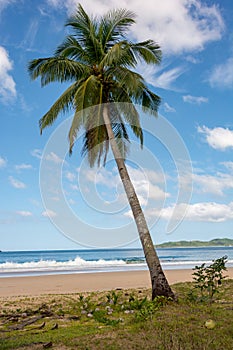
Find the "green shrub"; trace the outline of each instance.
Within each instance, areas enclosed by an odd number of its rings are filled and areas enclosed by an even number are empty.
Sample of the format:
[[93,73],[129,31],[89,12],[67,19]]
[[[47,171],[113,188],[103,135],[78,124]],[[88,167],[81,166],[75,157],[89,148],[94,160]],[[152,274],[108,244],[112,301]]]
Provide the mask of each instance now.
[[[225,265],[227,261],[227,256],[223,256],[223,257],[213,260],[213,263],[206,267],[204,263],[199,266],[195,266],[193,276],[194,284],[194,288],[199,291],[201,296],[198,300],[213,302],[213,297],[218,291],[219,286],[221,285],[223,280],[227,276],[223,276],[223,271],[226,271],[226,267]],[[189,296],[191,300],[198,299],[198,296],[192,290]]]

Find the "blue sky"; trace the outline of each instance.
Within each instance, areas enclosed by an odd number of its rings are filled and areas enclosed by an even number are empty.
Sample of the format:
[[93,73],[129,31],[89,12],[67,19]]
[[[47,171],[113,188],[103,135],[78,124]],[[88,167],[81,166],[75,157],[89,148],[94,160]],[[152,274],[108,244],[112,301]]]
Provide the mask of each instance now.
[[[227,0],[215,1],[183,0],[151,0],[144,2],[137,0],[102,1],[96,0],[87,0],[80,2],[88,12],[100,15],[110,9],[122,7],[132,10],[137,14],[137,21],[128,36],[133,40],[144,40],[150,38],[159,43],[163,52],[162,65],[155,67],[138,67],[150,86],[163,99],[159,111],[161,116],[156,120],[145,123],[145,146],[142,153],[132,139],[132,151],[129,157],[128,167],[151,229],[153,240],[158,243],[170,240],[191,239],[208,240],[217,237],[232,237],[233,203],[232,199],[233,189],[233,114],[232,109],[233,89],[233,3]],[[27,71],[28,61],[35,58],[51,56],[56,48],[62,41],[67,32],[64,23],[67,17],[74,12],[78,1],[72,0],[0,0],[0,113],[1,117],[0,154],[0,250],[73,249],[85,246],[101,247],[120,246],[138,247],[137,233],[111,155],[105,169],[90,169],[80,155],[81,142],[79,137],[72,157],[67,156],[65,147],[60,149],[59,132],[66,131],[67,124],[63,121],[71,115],[61,116],[52,128],[48,129],[40,137],[38,121],[66,87],[57,83],[41,89],[39,81],[30,81]],[[183,157],[183,167],[179,169],[179,144]],[[51,149],[50,144],[54,139],[58,148]],[[67,147],[65,135],[61,145]],[[169,232],[172,217],[175,223]],[[76,240],[79,244],[75,243],[66,236]],[[163,131],[166,125],[168,132]],[[190,185],[192,179],[192,192]]]

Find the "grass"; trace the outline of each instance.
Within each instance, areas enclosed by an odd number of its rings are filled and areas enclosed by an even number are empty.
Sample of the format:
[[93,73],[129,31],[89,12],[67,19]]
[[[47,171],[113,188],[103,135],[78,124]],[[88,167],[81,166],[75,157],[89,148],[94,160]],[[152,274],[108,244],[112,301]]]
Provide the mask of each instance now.
[[[233,350],[233,302],[232,298],[233,292],[233,280],[225,280],[216,298],[213,303],[201,302],[190,298],[190,291],[194,286],[190,283],[182,283],[174,285],[173,288],[178,297],[178,302],[173,302],[160,297],[152,303],[149,298],[150,290],[118,290],[106,292],[62,295],[50,295],[35,297],[2,298],[0,313],[0,350],[6,350],[19,349],[32,350],[48,348],[59,350],[69,350],[73,349],[92,350],[104,349],[117,350],[131,349],[160,350]],[[213,319],[217,325],[211,330],[206,328],[204,324],[207,319]],[[39,320],[18,329],[16,328],[35,318]]]

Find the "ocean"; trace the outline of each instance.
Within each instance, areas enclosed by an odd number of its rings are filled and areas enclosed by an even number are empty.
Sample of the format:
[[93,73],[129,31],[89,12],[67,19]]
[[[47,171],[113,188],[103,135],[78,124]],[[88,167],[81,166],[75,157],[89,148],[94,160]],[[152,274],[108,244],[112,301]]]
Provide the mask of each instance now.
[[[62,250],[24,251],[0,252],[0,277],[31,276],[50,274],[85,273],[92,272],[128,271],[131,270],[142,270],[147,269],[147,267],[142,249],[109,249],[107,250]],[[203,263],[211,263],[214,259],[226,256],[228,257],[227,266],[233,266],[233,247],[202,247],[200,248],[167,248],[157,249],[160,260],[164,269],[185,269],[192,268]]]

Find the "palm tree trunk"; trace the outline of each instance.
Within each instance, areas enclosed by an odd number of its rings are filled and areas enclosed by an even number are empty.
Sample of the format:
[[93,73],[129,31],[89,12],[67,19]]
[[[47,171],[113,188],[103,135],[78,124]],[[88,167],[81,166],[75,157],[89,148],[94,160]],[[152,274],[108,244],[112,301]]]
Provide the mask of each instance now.
[[157,296],[161,296],[170,297],[175,300],[174,294],[170,287],[162,269],[159,259],[154,247],[144,215],[134,188],[130,178],[126,167],[125,162],[122,158],[117,144],[115,138],[112,128],[107,105],[105,105],[103,111],[103,116],[107,131],[112,150],[124,188],[138,229],[139,235],[144,252],[146,260],[149,270],[151,279],[152,289],[152,300]]

